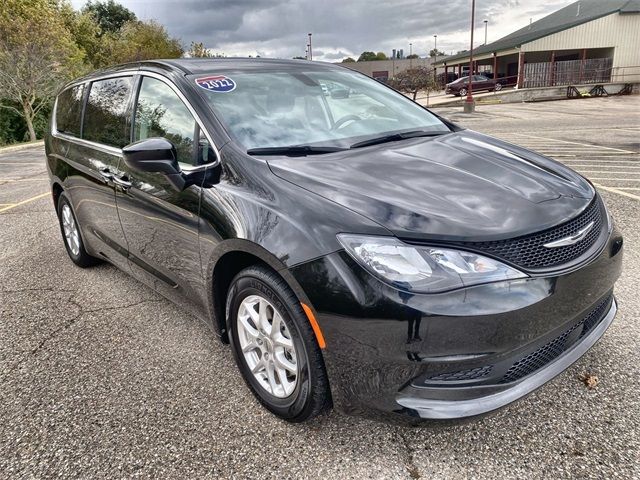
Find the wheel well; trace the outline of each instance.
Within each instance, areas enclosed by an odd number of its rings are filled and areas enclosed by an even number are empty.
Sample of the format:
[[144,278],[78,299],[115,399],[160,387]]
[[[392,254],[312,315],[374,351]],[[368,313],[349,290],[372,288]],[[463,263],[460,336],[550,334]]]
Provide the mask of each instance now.
[[58,206],[58,202],[60,195],[63,191],[63,189],[58,183],[54,183],[52,187],[52,193],[54,205],[57,211]]
[[233,251],[225,254],[218,260],[214,268],[212,279],[213,285],[213,303],[214,319],[221,334],[221,338],[224,343],[229,343],[228,332],[227,332],[225,311],[226,307],[226,299],[229,288],[234,277],[242,270],[250,266],[257,265],[269,266],[258,257],[246,252],[238,251]]

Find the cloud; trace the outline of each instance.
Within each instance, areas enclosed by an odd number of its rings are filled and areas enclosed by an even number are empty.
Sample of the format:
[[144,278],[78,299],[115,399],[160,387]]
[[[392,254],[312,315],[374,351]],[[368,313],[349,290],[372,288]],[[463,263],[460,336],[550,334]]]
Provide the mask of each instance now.
[[[409,52],[409,43],[413,44],[413,52],[425,57],[434,45],[433,35],[437,34],[438,48],[448,53],[469,48],[470,1],[466,0],[450,0],[446,2],[431,0],[398,0],[391,2],[372,2],[368,0],[325,0],[321,2],[306,0],[120,0],[122,4],[134,11],[139,18],[156,20],[166,26],[171,35],[180,38],[186,47],[193,41],[202,42],[213,52],[234,56],[256,55],[287,58],[304,55],[308,39],[307,33],[312,32],[313,59],[333,61],[350,56],[357,57],[364,50],[390,52],[394,48]],[[536,20],[565,5],[567,0],[487,0],[476,4],[476,45],[484,41],[484,18],[489,20],[489,42],[528,24],[530,18]],[[81,7],[83,0],[72,0],[75,7]]]

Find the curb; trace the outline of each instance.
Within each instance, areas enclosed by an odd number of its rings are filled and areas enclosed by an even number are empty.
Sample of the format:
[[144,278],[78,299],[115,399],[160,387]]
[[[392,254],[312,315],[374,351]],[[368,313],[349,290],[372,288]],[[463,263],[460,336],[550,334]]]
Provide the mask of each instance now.
[[10,145],[2,147],[0,147],[0,153],[8,152],[17,151],[25,149],[32,147],[39,147],[44,145],[44,140],[38,140],[40,141],[24,143],[14,145]]

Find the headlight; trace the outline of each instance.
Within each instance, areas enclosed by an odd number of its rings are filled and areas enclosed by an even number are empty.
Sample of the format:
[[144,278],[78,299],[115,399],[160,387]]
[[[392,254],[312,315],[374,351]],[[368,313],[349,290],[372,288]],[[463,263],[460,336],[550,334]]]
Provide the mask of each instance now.
[[438,292],[479,284],[527,277],[527,275],[496,260],[475,253],[436,247],[415,247],[404,243],[394,237],[379,237],[345,234],[338,234],[337,238],[351,256],[371,273],[382,280],[398,288],[415,292],[429,293]]

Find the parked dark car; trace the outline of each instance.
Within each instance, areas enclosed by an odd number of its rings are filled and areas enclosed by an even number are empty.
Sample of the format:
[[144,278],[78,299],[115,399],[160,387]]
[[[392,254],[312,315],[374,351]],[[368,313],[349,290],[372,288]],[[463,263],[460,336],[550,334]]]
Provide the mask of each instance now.
[[[494,80],[482,75],[472,75],[472,92],[490,90],[500,91],[504,84],[498,80],[497,82]],[[445,93],[460,96],[466,96],[468,91],[468,82],[470,77],[466,76],[449,83],[445,87]]]
[[446,84],[450,83],[458,79],[458,75],[452,72],[447,72],[447,74],[443,73],[439,73],[436,78],[436,82],[441,88],[445,88]]
[[[333,64],[260,59],[180,59],[123,65],[73,81],[58,94],[46,143],[47,165],[65,247],[71,260],[81,268],[108,261],[207,322],[232,351],[248,387],[268,410],[289,421],[304,421],[333,406],[343,411],[418,419],[452,419],[483,414],[516,400],[558,375],[588,350],[603,334],[617,313],[612,290],[621,270],[622,240],[593,184],[561,163],[511,144],[456,126],[371,78]],[[338,84],[359,92],[357,102],[330,102],[320,85]]]

